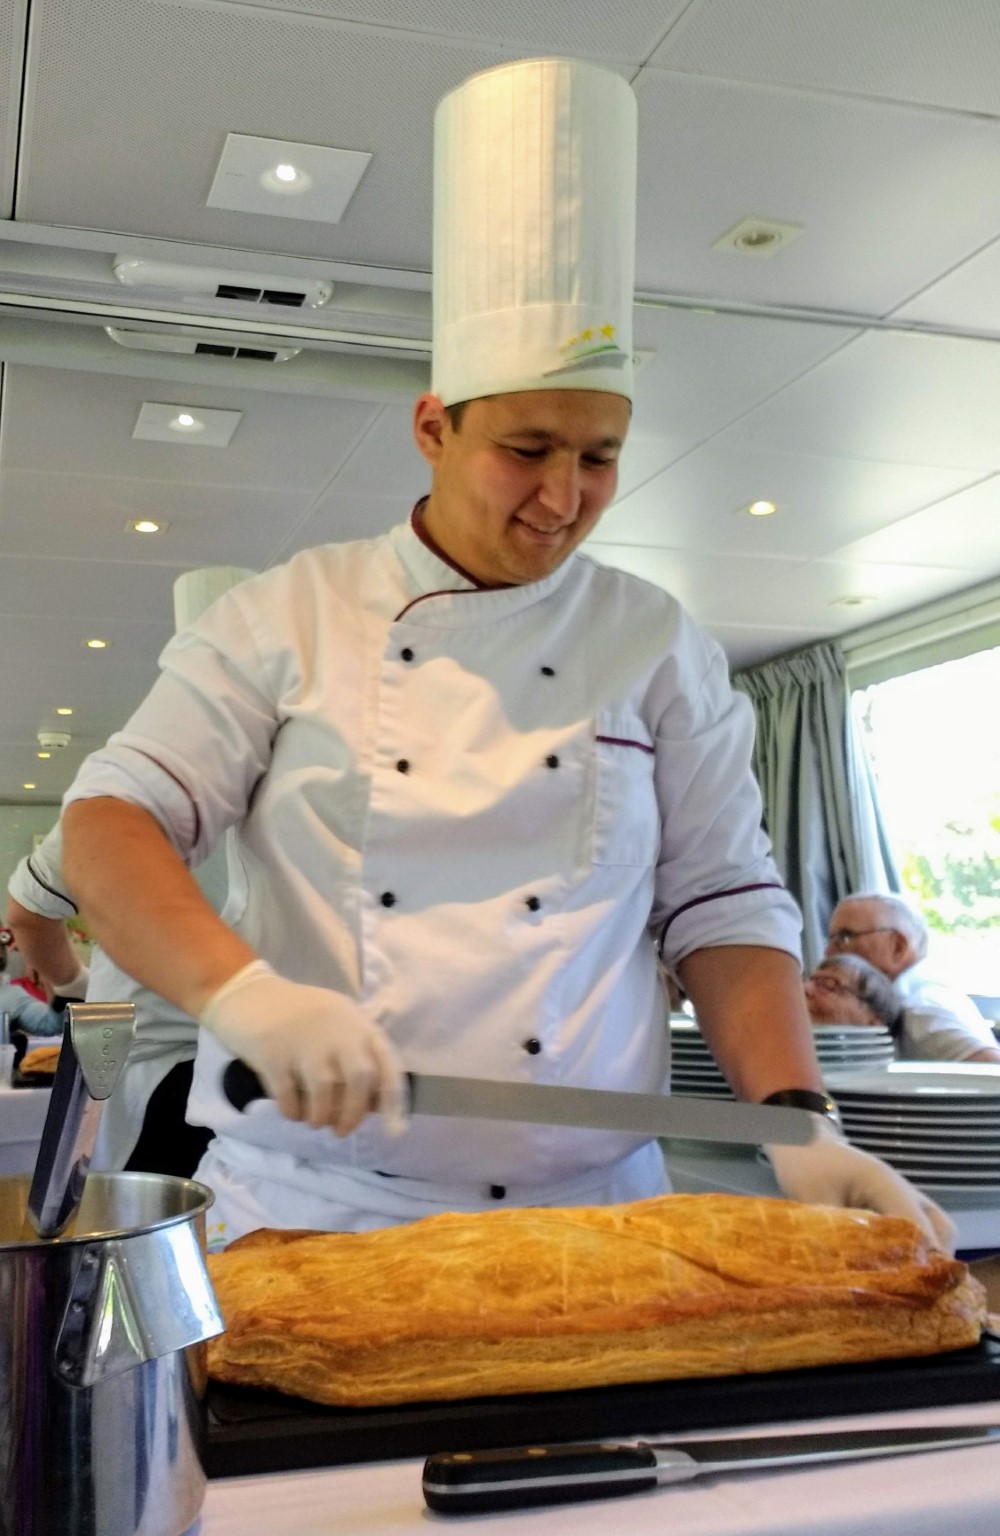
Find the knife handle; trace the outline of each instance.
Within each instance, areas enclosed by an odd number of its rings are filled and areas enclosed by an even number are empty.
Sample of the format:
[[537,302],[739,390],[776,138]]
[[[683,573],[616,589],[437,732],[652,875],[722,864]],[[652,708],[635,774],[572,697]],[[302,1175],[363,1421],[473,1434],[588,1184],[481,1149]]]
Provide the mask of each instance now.
[[[245,1110],[250,1103],[256,1100],[269,1097],[267,1090],[259,1077],[247,1063],[238,1059],[232,1059],[223,1071],[222,1082],[223,1092],[232,1106],[240,1111]],[[412,1074],[404,1073],[408,1088],[412,1099]]]
[[426,1460],[423,1475],[423,1494],[428,1507],[441,1514],[462,1514],[498,1511],[625,1495],[657,1487],[657,1457],[648,1446],[608,1443],[536,1446],[507,1449],[434,1454]]

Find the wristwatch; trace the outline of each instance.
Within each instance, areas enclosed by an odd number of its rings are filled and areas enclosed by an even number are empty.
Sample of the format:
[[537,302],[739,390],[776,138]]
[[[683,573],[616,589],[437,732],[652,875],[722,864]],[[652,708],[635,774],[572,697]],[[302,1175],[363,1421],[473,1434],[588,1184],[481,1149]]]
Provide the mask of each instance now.
[[762,1100],[762,1104],[804,1109],[824,1116],[832,1121],[838,1128],[842,1129],[840,1113],[836,1102],[827,1094],[812,1089],[789,1088],[776,1091]]

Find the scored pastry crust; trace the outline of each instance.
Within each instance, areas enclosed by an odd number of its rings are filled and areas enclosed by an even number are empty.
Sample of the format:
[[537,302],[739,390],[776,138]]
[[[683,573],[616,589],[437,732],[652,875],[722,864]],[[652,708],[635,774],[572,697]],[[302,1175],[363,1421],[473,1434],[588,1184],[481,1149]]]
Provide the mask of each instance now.
[[935,1251],[916,1226],[905,1219],[749,1196],[672,1195],[616,1206],[444,1214],[359,1235],[262,1229],[207,1260],[227,1331],[209,1343],[209,1374],[221,1381],[272,1388],[321,1403],[359,1406],[567,1389],[673,1378],[725,1375],[935,1353],[974,1344],[985,1320],[985,1294],[964,1265]]

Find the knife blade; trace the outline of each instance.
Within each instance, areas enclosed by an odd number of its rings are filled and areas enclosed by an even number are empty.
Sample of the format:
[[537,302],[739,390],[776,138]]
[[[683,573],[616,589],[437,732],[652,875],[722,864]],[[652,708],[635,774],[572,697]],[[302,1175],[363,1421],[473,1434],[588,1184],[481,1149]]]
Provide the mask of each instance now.
[[706,1475],[773,1469],[1000,1443],[1000,1425],[963,1425],[709,1439],[677,1442],[538,1445],[511,1449],[438,1453],[425,1461],[422,1485],[427,1507],[444,1514],[482,1513],[624,1495]]
[[[755,1145],[772,1144],[805,1145],[816,1136],[816,1117],[806,1110],[688,1096],[649,1094],[407,1072],[411,1114],[495,1120],[629,1132],[645,1135]],[[223,1089],[232,1106],[241,1110],[254,1100],[268,1096],[264,1086],[248,1064],[234,1059],[223,1072]]]

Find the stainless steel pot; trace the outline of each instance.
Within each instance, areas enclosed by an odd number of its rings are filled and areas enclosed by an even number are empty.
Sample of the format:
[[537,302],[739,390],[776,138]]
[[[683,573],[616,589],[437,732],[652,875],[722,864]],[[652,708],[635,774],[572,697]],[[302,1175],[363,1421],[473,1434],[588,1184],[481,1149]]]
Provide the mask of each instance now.
[[79,1209],[58,1238],[40,1239],[26,1219],[29,1177],[0,1178],[0,1536],[181,1536],[196,1519],[204,1498],[205,1478],[200,1457],[205,1340],[223,1330],[203,1258],[205,1213],[212,1201],[211,1190],[192,1181],[142,1173],[92,1174],[87,1179]]

